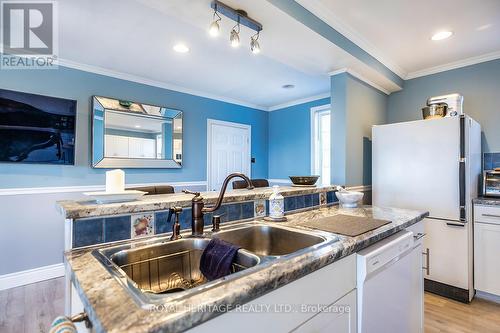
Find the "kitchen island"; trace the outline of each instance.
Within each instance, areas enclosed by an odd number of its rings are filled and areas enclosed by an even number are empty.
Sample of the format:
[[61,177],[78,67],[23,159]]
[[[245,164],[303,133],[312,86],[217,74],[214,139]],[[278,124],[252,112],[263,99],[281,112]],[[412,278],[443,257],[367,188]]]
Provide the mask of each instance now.
[[[368,207],[353,209],[344,209],[337,206],[331,206],[287,215],[289,221],[282,223],[272,223],[257,219],[251,222],[236,222],[228,223],[221,229],[230,228],[239,223],[254,223],[314,232],[302,225],[305,221],[342,214],[387,220],[392,222],[379,228],[355,237],[349,237],[332,234],[323,242],[260,264],[238,273],[238,277],[212,286],[202,291],[177,300],[169,298],[165,303],[156,303],[148,307],[138,303],[124,287],[109,272],[93,254],[93,250],[100,248],[98,246],[66,252],[66,264],[74,286],[92,323],[94,330],[100,332],[182,332],[204,323],[209,324],[211,319],[223,320],[229,314],[225,313],[269,293],[270,295],[281,287],[301,280],[308,275],[344,261],[352,254],[417,223],[427,216],[426,212],[390,208]],[[169,241],[167,236],[156,237],[154,241]],[[214,311],[199,310],[204,309],[217,309]],[[307,292],[297,289],[296,293]]]

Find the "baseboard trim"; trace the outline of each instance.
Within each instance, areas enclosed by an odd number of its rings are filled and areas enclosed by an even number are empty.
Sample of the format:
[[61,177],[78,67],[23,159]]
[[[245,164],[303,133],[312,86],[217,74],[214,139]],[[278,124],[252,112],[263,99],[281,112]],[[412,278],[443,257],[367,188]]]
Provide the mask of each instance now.
[[479,298],[493,302],[500,304],[500,296],[477,290],[476,291],[476,297]]
[[442,283],[435,281],[424,279],[424,290],[432,293],[458,301],[464,303],[470,303],[469,296],[469,291],[464,289],[452,286]]
[[18,272],[2,275],[0,275],[0,290],[4,290],[38,282],[50,279],[61,277],[65,275],[65,269],[64,264],[60,263],[61,264],[56,264],[40,267],[33,269]]
[[[8,188],[0,189],[0,196],[19,195],[39,194],[60,193],[85,192],[98,191],[105,190],[105,185],[85,185],[81,186],[72,186],[50,187],[19,188]],[[186,182],[176,182],[154,183],[146,183],[130,184],[126,184],[126,187],[160,186],[165,185],[169,185],[175,187],[205,186],[207,185],[207,181],[190,181]]]

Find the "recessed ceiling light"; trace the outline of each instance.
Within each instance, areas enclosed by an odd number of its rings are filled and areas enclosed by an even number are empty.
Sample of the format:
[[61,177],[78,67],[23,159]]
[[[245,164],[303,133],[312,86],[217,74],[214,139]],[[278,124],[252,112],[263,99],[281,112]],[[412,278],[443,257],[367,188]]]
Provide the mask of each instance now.
[[185,53],[189,52],[189,47],[183,43],[178,43],[173,46],[173,50],[179,53]]
[[295,85],[291,84],[286,84],[281,87],[284,89],[291,89],[295,88]]
[[139,125],[135,125],[135,128],[141,128],[141,126]]
[[449,31],[441,31],[439,32],[434,34],[431,38],[433,41],[437,41],[446,39],[452,36],[453,34],[453,32]]

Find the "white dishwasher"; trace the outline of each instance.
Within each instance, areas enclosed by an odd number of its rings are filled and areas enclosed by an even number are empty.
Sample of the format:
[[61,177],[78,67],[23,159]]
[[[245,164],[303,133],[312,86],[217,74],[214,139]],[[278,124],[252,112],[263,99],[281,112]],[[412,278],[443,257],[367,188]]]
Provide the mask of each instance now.
[[358,333],[421,333],[423,329],[423,284],[422,261],[422,243],[411,231],[401,231],[357,253],[358,319]]

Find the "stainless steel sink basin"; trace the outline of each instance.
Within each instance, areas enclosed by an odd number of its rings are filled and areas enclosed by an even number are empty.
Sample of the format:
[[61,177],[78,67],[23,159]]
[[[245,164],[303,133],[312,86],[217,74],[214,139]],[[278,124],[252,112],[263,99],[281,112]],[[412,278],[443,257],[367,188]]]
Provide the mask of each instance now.
[[[288,227],[270,225],[257,223],[245,223],[241,224],[230,225],[206,238],[194,238],[186,235],[181,239],[172,241],[166,236],[143,240],[132,240],[127,242],[107,246],[93,251],[94,255],[128,292],[141,307],[148,309],[153,305],[185,298],[245,275],[259,269],[256,265],[270,263],[280,256],[291,255],[299,251],[333,239],[330,235],[293,229]],[[237,245],[241,247],[232,266],[232,273],[223,278],[212,281],[207,281],[199,270],[201,254],[212,238],[216,237]]]
[[287,255],[308,247],[324,242],[325,238],[305,232],[290,230],[285,228],[266,225],[248,225],[245,226],[220,232],[212,236],[240,246],[244,249],[249,251],[261,257]]
[[[176,297],[197,288],[205,288],[209,285],[217,283],[217,280],[213,281],[206,280],[199,269],[201,255],[210,240],[199,238],[186,238],[180,240],[141,245],[131,244],[111,247],[94,251],[94,255],[102,261],[111,273],[119,279],[125,287],[132,291],[143,303],[150,303],[156,297]],[[232,273],[236,273],[256,265],[260,262],[259,257],[244,250],[239,250],[232,266]],[[224,278],[226,281],[231,279],[231,275]]]

